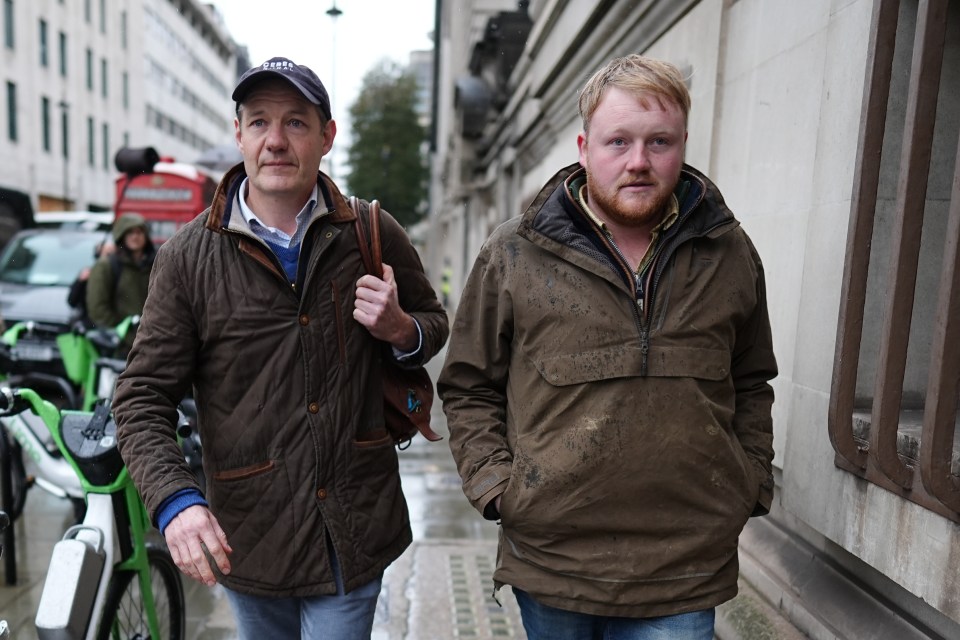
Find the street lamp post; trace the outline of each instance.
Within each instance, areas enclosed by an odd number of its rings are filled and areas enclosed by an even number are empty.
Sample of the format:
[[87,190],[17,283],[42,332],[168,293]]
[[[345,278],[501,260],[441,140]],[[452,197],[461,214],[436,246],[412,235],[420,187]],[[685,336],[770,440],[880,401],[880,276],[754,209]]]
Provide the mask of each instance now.
[[61,100],[58,104],[61,111],[62,156],[63,170],[63,200],[65,209],[69,209],[69,111],[70,104],[65,100]]
[[[330,16],[332,21],[332,35],[331,40],[332,44],[330,88],[331,114],[337,111],[332,107],[335,100],[336,92],[335,82],[336,78],[336,26],[337,18],[344,12],[336,6],[336,0],[333,0],[332,7],[325,12]],[[335,169],[334,154],[331,152],[330,163],[330,178],[334,179]]]

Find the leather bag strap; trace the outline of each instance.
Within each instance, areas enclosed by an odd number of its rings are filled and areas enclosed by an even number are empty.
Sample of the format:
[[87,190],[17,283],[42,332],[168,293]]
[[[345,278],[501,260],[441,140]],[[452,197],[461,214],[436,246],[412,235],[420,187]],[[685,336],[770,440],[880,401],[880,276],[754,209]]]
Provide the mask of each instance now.
[[382,279],[383,275],[382,260],[382,249],[380,237],[380,206],[377,200],[370,201],[368,209],[370,233],[370,239],[368,240],[366,230],[362,221],[362,214],[360,200],[355,196],[350,196],[349,203],[356,216],[354,224],[362,260],[368,273]]
[[371,246],[373,262],[375,269],[375,275],[381,279],[383,278],[382,255],[382,247],[380,229],[380,205],[379,201],[375,199],[370,202],[368,208],[370,232],[371,236]]

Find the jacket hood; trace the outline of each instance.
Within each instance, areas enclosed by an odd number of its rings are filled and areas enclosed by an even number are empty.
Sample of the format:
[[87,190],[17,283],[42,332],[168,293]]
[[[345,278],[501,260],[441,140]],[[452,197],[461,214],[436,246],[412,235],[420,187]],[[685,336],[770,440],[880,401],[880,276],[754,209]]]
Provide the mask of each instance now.
[[125,234],[134,229],[139,228],[143,230],[146,238],[146,243],[144,249],[145,255],[152,255],[155,251],[155,247],[150,235],[149,226],[146,220],[142,215],[135,213],[125,213],[115,221],[111,231],[114,243],[118,248],[122,248],[122,240]]
[[119,244],[125,234],[135,228],[141,228],[147,236],[148,242],[150,241],[149,230],[145,219],[142,215],[135,213],[126,213],[119,217],[115,222],[112,228],[112,234],[114,242]]

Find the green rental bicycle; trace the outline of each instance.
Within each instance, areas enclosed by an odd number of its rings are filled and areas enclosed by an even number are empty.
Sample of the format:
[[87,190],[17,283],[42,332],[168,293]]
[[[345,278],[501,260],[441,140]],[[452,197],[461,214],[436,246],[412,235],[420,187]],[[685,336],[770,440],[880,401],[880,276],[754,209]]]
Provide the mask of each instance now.
[[99,403],[93,412],[61,411],[30,389],[0,387],[0,415],[13,415],[27,411],[37,414],[49,429],[58,447],[80,478],[87,502],[87,511],[82,523],[69,528],[53,549],[35,622],[39,639],[140,640],[181,640],[185,635],[185,603],[181,575],[165,548],[148,540],[149,517],[117,449],[115,425],[106,402]]

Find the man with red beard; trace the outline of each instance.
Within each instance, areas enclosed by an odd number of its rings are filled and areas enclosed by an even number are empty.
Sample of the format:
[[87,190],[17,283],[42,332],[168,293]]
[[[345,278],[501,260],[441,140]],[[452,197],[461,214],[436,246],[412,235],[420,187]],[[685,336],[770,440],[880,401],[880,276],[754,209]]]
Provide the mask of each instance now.
[[690,94],[674,65],[637,55],[614,59],[590,78],[580,96],[579,163],[559,171],[522,215],[496,229],[482,249],[463,292],[438,388],[448,420],[451,446],[468,500],[488,519],[501,521],[495,588],[512,585],[529,639],[708,640],[714,636],[714,608],[737,594],[737,540],[748,517],[767,513],[773,498],[771,380],[776,374],[761,260],[712,181],[683,162]]

